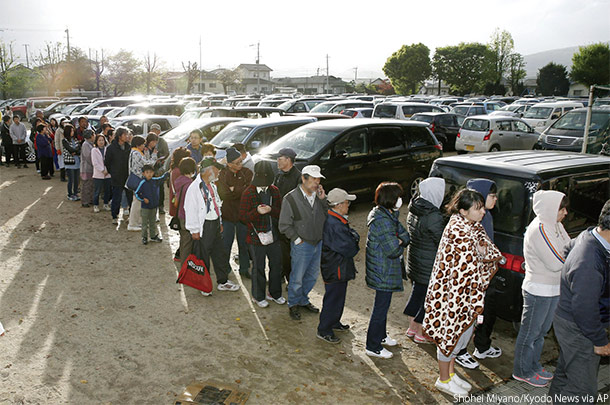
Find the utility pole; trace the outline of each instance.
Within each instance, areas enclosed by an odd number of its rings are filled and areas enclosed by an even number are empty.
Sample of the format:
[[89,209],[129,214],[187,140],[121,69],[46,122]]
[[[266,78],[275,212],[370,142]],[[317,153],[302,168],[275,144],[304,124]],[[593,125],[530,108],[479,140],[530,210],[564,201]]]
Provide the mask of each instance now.
[[326,58],[326,68],[327,74],[326,87],[326,91],[328,92],[330,88],[329,83],[329,56],[327,53]]
[[357,80],[357,77],[358,67],[354,67],[353,69],[355,73],[354,83],[356,84]]
[[25,49],[26,63],[27,68],[29,68],[29,63],[28,48],[29,44],[24,44]]
[[258,41],[257,44],[257,56],[256,60],[257,82],[257,93],[260,94],[260,65],[259,67],[260,59],[260,41]]
[[201,88],[202,84],[202,45],[201,36],[200,34],[199,43],[199,84],[198,89],[200,94],[202,94]]
[[69,30],[67,27],[65,31],[67,38],[67,61],[70,61],[70,54],[71,56],[70,47],[70,43]]

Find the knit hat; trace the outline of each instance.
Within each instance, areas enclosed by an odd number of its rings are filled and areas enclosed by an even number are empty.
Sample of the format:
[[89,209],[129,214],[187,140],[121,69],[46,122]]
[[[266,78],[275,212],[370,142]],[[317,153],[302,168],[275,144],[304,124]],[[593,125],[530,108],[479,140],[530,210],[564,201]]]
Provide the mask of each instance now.
[[231,163],[237,159],[241,158],[241,153],[236,149],[232,147],[230,147],[226,149],[226,154],[227,162],[230,163]]
[[254,176],[251,185],[258,187],[266,187],[272,184],[274,179],[274,173],[270,162],[263,160],[256,163],[254,167]]

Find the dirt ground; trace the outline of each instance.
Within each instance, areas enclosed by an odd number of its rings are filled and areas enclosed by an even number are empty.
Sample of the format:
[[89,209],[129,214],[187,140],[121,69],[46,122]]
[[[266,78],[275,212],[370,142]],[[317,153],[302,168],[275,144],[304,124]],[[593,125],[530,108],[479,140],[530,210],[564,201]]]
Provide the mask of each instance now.
[[[8,332],[0,340],[0,404],[171,404],[190,382],[201,380],[235,383],[252,392],[248,404],[355,404],[450,403],[453,399],[434,390],[437,368],[434,346],[415,344],[405,336],[407,318],[402,313],[410,291],[406,282],[404,292],[394,294],[388,317],[388,333],[399,341],[391,360],[372,359],[364,354],[365,335],[375,293],[364,284],[365,219],[372,203],[362,202],[353,206],[349,218],[362,236],[361,251],[356,260],[359,275],[349,285],[343,322],[351,325],[350,332],[339,335],[344,341],[333,346],[316,338],[317,316],[306,314],[300,322],[290,320],[287,307],[271,303],[267,309],[254,308],[249,297],[250,280],[241,280],[235,270],[231,278],[243,284],[240,292],[215,292],[206,298],[193,289],[175,284],[177,273],[171,253],[177,247],[178,235],[165,226],[170,217],[161,218],[163,243],[142,246],[140,232],[126,232],[126,221],[112,226],[109,212],[96,213],[66,199],[66,183],[61,183],[57,175],[50,181],[42,181],[30,164],[30,169],[0,168],[0,320]],[[498,359],[483,361],[479,371],[459,370],[480,391],[511,377],[515,333],[508,322],[498,321],[494,338],[505,354]],[[547,338],[542,362],[555,365],[556,348],[554,340]],[[320,279],[311,294],[313,304],[321,306],[324,285]],[[404,222],[406,206],[400,215]]]

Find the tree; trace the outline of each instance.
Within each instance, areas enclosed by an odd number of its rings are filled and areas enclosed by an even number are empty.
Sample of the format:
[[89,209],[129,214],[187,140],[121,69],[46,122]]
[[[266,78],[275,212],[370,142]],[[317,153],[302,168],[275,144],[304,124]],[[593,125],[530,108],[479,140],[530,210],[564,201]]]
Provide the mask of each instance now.
[[9,74],[15,62],[12,49],[12,44],[7,45],[0,41],[0,88],[2,93],[2,97],[6,100],[9,86]]
[[460,95],[482,92],[486,82],[490,81],[493,70],[493,55],[486,45],[479,43],[461,43],[456,46],[449,46],[436,49],[434,59],[437,73],[450,87],[451,93]]
[[121,49],[118,53],[108,58],[107,66],[108,72],[104,79],[104,84],[107,90],[111,91],[114,96],[121,96],[127,93],[133,92],[138,86],[141,72],[140,67],[140,61],[135,58],[132,52]]
[[143,82],[146,88],[146,95],[150,94],[152,89],[156,87],[162,87],[164,82],[162,78],[161,71],[162,62],[160,58],[154,52],[152,58],[149,52],[143,59]]
[[568,75],[566,67],[560,64],[556,64],[551,62],[539,69],[537,77],[537,92],[544,96],[564,96],[568,94],[570,84],[568,79]]
[[224,93],[227,94],[229,86],[235,85],[239,83],[240,78],[239,73],[233,70],[224,69],[218,74],[218,78],[222,85]]
[[509,72],[508,79],[511,90],[513,95],[521,94],[524,88],[522,80],[526,75],[525,67],[525,63],[522,55],[518,53],[512,53],[508,59]]
[[101,48],[101,59],[98,59],[98,50],[95,51],[95,59],[92,63],[93,67],[93,72],[95,79],[95,87],[96,91],[100,91],[102,85],[103,75],[105,68],[104,50]]
[[62,62],[60,68],[61,71],[58,82],[58,87],[62,90],[68,90],[72,88],[83,89],[90,89],[93,87],[94,79],[94,74],[91,62],[87,56],[80,48],[72,47],[70,54],[70,60]]
[[383,68],[384,72],[391,81],[392,85],[398,94],[412,94],[417,92],[419,86],[423,81],[431,76],[432,70],[429,55],[429,48],[421,43],[408,46],[404,45],[397,51],[392,54],[387,60]]
[[496,28],[491,37],[490,42],[488,45],[493,54],[494,71],[493,80],[495,84],[499,84],[504,76],[507,71],[508,73],[510,62],[510,58],[514,48],[514,42],[511,34],[507,31]]
[[578,52],[573,55],[572,60],[572,70],[570,76],[573,81],[589,86],[596,84],[600,85],[604,85],[610,84],[610,48],[608,44],[600,43],[580,47]]
[[192,62],[188,61],[185,65],[182,61],[182,66],[185,73],[187,82],[185,94],[190,94],[195,80],[199,75],[199,70],[196,62]]
[[449,64],[449,57],[451,48],[455,47],[446,47],[444,48],[437,48],[434,55],[432,59],[432,66],[433,76],[437,79],[438,83],[438,95],[442,94],[441,93],[441,82],[446,79],[449,74],[451,66]]
[[61,42],[53,43],[47,42],[44,48],[40,51],[38,56],[34,58],[34,63],[36,66],[36,70],[43,82],[43,83],[47,90],[47,94],[53,94],[58,87],[58,81],[62,72],[62,64],[65,60],[65,48]]

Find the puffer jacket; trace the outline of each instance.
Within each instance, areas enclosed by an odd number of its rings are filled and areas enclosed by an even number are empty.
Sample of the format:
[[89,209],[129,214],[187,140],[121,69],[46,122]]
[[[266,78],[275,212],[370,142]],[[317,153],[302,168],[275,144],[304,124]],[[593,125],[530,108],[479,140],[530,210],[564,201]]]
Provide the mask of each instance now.
[[439,243],[443,233],[445,225],[444,219],[439,209],[430,202],[420,196],[413,200],[409,206],[409,213],[407,217],[407,227],[410,237],[410,241],[407,251],[407,272],[409,279],[419,284],[427,285],[431,275]]
[[399,220],[399,212],[380,207],[375,207],[370,212],[367,219],[368,230],[366,248],[366,280],[367,286],[375,290],[393,292],[403,290],[402,277],[402,256],[405,248],[409,242],[409,234]]
[[324,226],[321,260],[321,273],[325,283],[335,283],[353,280],[357,271],[354,262],[354,256],[358,253],[360,237],[357,232],[350,227],[348,221],[344,217],[332,210],[329,210],[327,219]]

